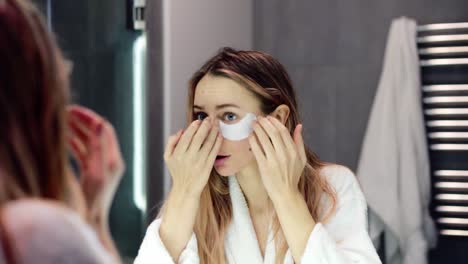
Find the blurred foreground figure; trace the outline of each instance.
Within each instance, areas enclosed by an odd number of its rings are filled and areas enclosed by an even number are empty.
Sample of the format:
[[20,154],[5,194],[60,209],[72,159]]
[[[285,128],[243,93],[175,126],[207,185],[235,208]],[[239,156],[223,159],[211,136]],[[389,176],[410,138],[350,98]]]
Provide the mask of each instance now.
[[[114,194],[123,174],[124,165],[113,127],[106,120],[90,110],[79,106],[68,106],[70,64],[65,60],[52,35],[47,29],[41,15],[28,0],[0,0],[0,219],[0,263],[120,263],[118,254],[109,232],[108,215]],[[71,151],[78,162],[80,175],[76,178],[68,164],[67,149]]]

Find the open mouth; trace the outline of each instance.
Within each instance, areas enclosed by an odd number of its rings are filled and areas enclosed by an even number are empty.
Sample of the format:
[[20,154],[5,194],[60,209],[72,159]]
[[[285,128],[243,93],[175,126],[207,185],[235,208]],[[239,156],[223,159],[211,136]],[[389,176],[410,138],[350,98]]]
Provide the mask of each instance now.
[[228,157],[231,155],[218,155],[216,158],[216,160],[220,160]]
[[218,155],[215,160],[214,165],[217,167],[223,166],[228,158],[231,156],[229,155]]

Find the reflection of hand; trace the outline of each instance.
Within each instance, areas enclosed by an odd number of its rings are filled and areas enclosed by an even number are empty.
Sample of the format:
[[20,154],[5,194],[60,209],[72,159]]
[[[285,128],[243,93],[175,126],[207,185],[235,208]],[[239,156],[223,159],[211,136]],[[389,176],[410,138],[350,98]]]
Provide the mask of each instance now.
[[219,128],[217,123],[213,126],[209,121],[209,117],[202,122],[198,120],[193,121],[184,132],[180,131],[169,138],[164,155],[164,159],[167,165],[173,180],[173,188],[175,192],[180,192],[181,195],[191,195],[198,197],[207,183],[215,160],[220,148],[223,139],[219,132]]
[[[280,121],[273,117],[269,116],[266,118],[260,117],[254,126],[255,135],[253,134],[248,138],[254,155],[257,161],[262,180],[267,191],[272,201],[286,193],[298,193],[298,183],[306,164],[306,155],[302,135],[302,125],[295,126],[294,135],[294,140],[291,136],[289,131]],[[258,141],[254,138],[256,134]]]
[[88,211],[88,217],[91,219],[100,218],[104,221],[106,220],[115,192],[122,177],[125,167],[121,154],[118,142],[112,125],[103,118],[89,109],[79,106],[74,105],[67,108],[69,129],[68,142],[71,150],[78,162],[80,173],[80,184],[85,198]]

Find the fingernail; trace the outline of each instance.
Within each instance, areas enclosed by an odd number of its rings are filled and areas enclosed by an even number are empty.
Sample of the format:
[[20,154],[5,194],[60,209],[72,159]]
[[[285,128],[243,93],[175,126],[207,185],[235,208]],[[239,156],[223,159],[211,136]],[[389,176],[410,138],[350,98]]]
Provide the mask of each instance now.
[[97,134],[100,135],[102,134],[103,128],[103,123],[102,122],[98,124],[96,130]]

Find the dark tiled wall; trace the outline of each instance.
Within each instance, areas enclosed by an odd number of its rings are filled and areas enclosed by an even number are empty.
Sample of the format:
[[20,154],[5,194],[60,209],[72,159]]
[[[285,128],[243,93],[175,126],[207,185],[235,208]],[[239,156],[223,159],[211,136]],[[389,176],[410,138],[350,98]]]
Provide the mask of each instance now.
[[309,145],[322,159],[343,164],[356,169],[366,126],[380,74],[387,34],[392,18],[404,15],[414,18],[421,24],[431,23],[468,21],[468,1],[464,0],[439,1],[433,0],[309,0],[291,1],[269,0],[254,1],[255,38],[254,43],[255,48],[270,53],[281,61],[287,68],[296,87],[304,122],[305,140]]

